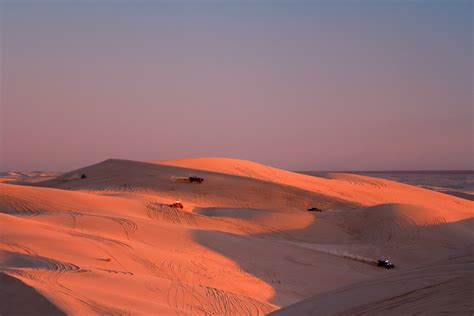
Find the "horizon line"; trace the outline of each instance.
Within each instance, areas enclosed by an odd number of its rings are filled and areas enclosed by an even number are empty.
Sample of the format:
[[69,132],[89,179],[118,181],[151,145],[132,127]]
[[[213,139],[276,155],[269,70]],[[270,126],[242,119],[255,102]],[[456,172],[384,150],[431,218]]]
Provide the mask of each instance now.
[[[374,170],[349,170],[345,169],[337,170],[292,170],[281,168],[276,168],[279,169],[286,170],[291,172],[300,173],[364,173],[474,173],[474,169],[396,169],[392,170],[388,169]],[[28,170],[24,171],[14,170],[0,170],[0,174],[11,173],[9,172],[28,173],[38,173],[42,172],[47,173],[66,173],[71,172],[75,170],[85,168],[81,167],[79,168],[66,171],[42,170]]]

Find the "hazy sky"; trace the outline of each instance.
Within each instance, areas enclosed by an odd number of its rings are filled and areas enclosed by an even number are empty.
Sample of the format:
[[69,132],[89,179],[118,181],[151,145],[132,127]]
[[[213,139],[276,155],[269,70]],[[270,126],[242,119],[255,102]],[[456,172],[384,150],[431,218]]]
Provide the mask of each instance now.
[[299,1],[257,0],[249,1],[41,0],[3,0],[1,7],[1,113],[0,121],[1,145],[0,170],[69,170],[113,157],[146,161],[150,160],[205,156],[242,158],[294,170],[467,169],[474,168],[473,143],[473,1]]

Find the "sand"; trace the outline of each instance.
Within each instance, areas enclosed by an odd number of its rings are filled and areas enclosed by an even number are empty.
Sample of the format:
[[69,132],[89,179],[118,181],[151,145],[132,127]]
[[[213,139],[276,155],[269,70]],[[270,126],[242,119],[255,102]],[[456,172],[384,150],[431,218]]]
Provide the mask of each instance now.
[[9,183],[13,184],[22,183],[29,183],[40,182],[44,181],[58,177],[62,173],[56,172],[50,172],[35,171],[31,172],[10,172],[0,173],[0,183]]
[[[219,158],[201,158],[169,161],[142,162],[112,159],[64,174],[20,175],[8,174],[0,185],[0,249],[1,295],[0,314],[8,315],[15,311],[25,314],[122,315],[261,315],[273,312],[289,315],[308,315],[346,313],[386,314],[435,313],[447,312],[472,314],[472,263],[474,251],[474,202],[465,199],[392,181],[348,174],[330,174],[323,178],[294,173],[247,161]],[[396,264],[396,269],[388,270],[377,267],[373,261],[381,255],[388,257]],[[184,179],[190,176],[204,177],[204,183],[187,183]],[[168,207],[177,200],[185,206],[182,210]],[[319,207],[323,212],[307,212],[308,207]]]

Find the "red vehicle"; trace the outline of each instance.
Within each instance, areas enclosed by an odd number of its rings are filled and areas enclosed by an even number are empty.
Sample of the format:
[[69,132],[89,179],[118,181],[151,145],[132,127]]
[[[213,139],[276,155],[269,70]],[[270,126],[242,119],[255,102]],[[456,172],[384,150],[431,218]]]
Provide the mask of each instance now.
[[169,205],[170,207],[175,208],[183,209],[184,208],[183,204],[179,202],[175,202],[175,203]]

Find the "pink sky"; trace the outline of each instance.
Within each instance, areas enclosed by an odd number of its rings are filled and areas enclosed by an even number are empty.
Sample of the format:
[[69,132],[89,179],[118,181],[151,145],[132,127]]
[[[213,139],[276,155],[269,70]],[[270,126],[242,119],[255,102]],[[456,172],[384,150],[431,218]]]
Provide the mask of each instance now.
[[69,170],[110,158],[149,160],[204,156],[243,158],[294,170],[473,169],[473,160],[472,1],[409,3],[390,1],[377,5],[373,2],[328,2],[292,1],[228,2],[135,2],[45,1],[40,4],[27,1],[2,3],[1,30],[1,149],[0,170]]

